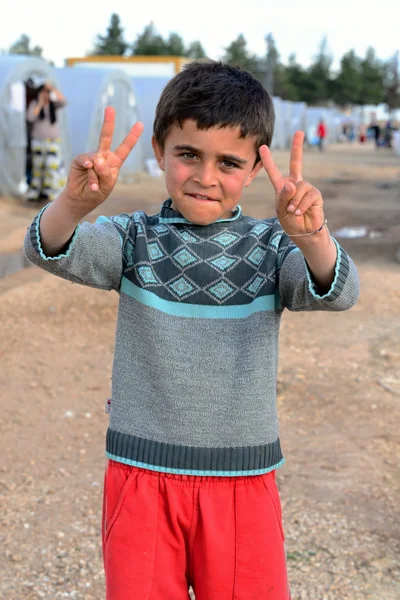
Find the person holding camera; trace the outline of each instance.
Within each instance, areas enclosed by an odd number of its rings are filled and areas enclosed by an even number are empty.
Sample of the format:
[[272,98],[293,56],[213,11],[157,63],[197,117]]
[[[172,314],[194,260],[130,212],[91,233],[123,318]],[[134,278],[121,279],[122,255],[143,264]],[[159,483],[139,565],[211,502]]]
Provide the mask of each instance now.
[[27,197],[28,201],[37,201],[42,200],[53,201],[65,184],[65,177],[63,173],[63,165],[60,147],[60,140],[61,130],[58,115],[58,110],[66,105],[66,99],[60,91],[47,82],[37,89],[36,99],[30,103],[27,115],[28,122],[32,123],[32,176]]

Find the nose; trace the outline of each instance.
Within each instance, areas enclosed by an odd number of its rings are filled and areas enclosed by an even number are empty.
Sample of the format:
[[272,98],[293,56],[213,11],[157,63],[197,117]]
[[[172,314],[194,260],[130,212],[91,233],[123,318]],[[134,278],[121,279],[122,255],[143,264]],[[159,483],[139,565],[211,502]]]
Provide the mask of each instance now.
[[199,163],[193,178],[194,182],[200,185],[201,187],[206,188],[212,187],[217,185],[217,171],[215,165],[210,161],[206,161],[208,162]]

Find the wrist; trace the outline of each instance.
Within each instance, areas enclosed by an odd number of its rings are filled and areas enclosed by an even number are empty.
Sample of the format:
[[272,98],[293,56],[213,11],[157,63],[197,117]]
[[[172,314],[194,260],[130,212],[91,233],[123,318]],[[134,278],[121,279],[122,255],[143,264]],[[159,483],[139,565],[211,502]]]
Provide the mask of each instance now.
[[289,237],[294,244],[304,253],[307,249],[312,249],[318,247],[322,247],[329,246],[334,243],[332,239],[329,231],[327,226],[323,226],[321,230],[314,234],[313,235],[297,237],[296,236],[292,237],[289,234]]
[[86,209],[78,202],[69,197],[66,189],[65,188],[51,205],[51,207],[56,207],[53,209],[61,214],[70,221],[75,223],[76,227],[91,211]]

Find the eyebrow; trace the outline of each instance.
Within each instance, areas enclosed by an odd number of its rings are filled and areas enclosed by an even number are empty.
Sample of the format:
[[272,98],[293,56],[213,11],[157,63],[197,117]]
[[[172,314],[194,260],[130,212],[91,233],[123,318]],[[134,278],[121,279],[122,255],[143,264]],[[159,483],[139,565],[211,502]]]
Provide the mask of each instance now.
[[[229,161],[237,163],[241,165],[246,165],[248,161],[235,155],[229,154],[223,154],[219,156],[220,159]],[[174,147],[174,151],[185,151],[201,155],[205,154],[201,150],[190,145],[178,145]]]

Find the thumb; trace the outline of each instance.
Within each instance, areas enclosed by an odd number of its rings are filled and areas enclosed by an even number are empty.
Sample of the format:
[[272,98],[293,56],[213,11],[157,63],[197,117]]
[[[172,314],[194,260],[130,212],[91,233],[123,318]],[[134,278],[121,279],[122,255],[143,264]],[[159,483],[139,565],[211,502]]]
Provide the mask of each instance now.
[[296,192],[296,186],[291,182],[286,182],[280,193],[279,198],[281,200],[285,201],[289,201],[295,196]]

